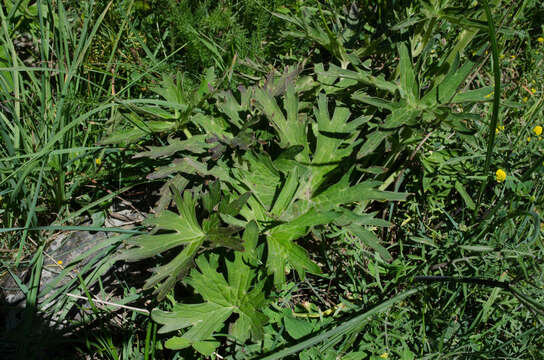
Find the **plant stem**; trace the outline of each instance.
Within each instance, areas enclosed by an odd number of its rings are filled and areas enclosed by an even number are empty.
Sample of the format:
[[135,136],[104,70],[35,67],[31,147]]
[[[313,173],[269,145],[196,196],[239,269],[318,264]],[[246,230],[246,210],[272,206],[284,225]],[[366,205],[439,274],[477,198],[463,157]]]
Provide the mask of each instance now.
[[495,139],[495,128],[497,127],[500,96],[501,87],[500,78],[498,46],[497,44],[495,28],[490,8],[487,0],[482,1],[488,21],[490,39],[492,51],[492,56],[493,62],[492,62],[494,77],[494,96],[491,121],[489,125],[489,135],[485,162],[484,167],[484,175],[486,176],[486,180],[482,183],[478,194],[477,201],[473,216],[473,222],[475,219],[481,204],[481,198],[489,180],[488,175]]

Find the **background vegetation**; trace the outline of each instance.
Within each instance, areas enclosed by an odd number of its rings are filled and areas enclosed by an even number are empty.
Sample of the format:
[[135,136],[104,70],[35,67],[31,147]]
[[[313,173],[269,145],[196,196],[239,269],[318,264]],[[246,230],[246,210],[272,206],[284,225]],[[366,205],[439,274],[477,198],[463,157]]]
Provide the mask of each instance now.
[[[543,118],[544,5],[539,1],[465,0],[363,1],[221,1],[127,0],[111,2],[3,0],[0,4],[0,204],[2,277],[11,277],[25,295],[25,307],[15,329],[2,324],[1,352],[12,358],[184,359],[188,358],[243,359],[263,358],[340,359],[506,358],[537,359],[544,357],[544,295],[542,225],[544,149]],[[49,258],[46,249],[54,235],[71,231],[106,231],[110,236],[71,262]],[[146,215],[146,220],[131,229],[106,227],[106,220],[126,205]],[[52,260],[59,273],[49,287],[39,287],[40,275]],[[2,311],[6,317],[15,309],[5,305]]]

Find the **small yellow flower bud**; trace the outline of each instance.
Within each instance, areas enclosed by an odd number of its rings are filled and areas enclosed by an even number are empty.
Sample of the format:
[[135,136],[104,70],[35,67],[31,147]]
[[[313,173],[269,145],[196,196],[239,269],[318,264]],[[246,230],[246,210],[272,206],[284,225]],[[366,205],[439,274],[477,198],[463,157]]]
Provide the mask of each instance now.
[[100,166],[102,162],[100,158],[96,158],[95,160],[95,164],[98,166]]
[[544,43],[544,38],[542,37],[538,37],[537,40],[539,43]]
[[384,359],[388,359],[388,354],[389,353],[385,352],[384,353],[380,355],[380,358]]
[[531,137],[527,137],[527,142],[530,142],[531,141]]
[[513,60],[517,58],[516,57],[515,55],[511,55],[511,59]]
[[63,263],[63,261],[62,260],[58,260],[57,263],[57,264],[62,265]]
[[532,89],[531,87],[531,92],[534,94],[538,91],[533,87]]
[[495,174],[496,181],[499,183],[505,181],[506,177],[507,176],[505,171],[501,169],[498,169]]
[[523,97],[522,101],[525,102],[529,101],[528,100],[528,97],[526,96],[524,97]]
[[536,136],[540,136],[542,133],[543,129],[542,127],[537,125],[533,128],[533,132],[534,132]]

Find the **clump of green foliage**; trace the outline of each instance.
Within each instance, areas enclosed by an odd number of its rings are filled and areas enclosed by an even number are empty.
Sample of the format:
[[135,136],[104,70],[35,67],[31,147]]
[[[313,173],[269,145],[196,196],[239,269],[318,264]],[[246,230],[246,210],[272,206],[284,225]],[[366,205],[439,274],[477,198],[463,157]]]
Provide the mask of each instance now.
[[[111,358],[253,358],[352,359],[470,357],[541,357],[544,308],[542,225],[544,151],[540,73],[544,43],[544,29],[533,14],[544,11],[543,4],[525,0],[519,9],[502,0],[475,2],[422,0],[360,4],[240,1],[194,2],[136,1],[97,4],[100,11],[64,20],[82,35],[81,52],[66,61],[68,74],[86,74],[88,83],[75,76],[56,80],[75,82],[58,88],[73,99],[94,99],[96,108],[83,101],[72,103],[61,115],[41,112],[64,123],[50,127],[52,138],[24,163],[32,147],[3,146],[3,162],[16,164],[16,176],[3,171],[1,194],[9,195],[8,210],[21,198],[29,205],[16,215],[3,213],[9,232],[24,230],[19,249],[32,252],[24,243],[30,225],[39,225],[35,209],[58,204],[61,224],[108,205],[113,195],[98,192],[74,204],[69,197],[81,195],[83,180],[59,182],[65,165],[78,174],[85,169],[120,194],[139,182],[158,183],[156,201],[142,227],[107,241],[85,270],[60,290],[44,289],[54,299],[69,291],[86,295],[93,307],[93,316],[82,315],[85,322],[101,315],[90,295],[102,291],[104,274],[118,264],[144,264],[150,271],[139,291],[126,287],[120,302],[152,300],[147,309],[131,308],[132,318],[123,322],[134,327],[129,336],[114,337],[104,326],[79,351]],[[18,111],[11,92],[47,89],[48,79],[36,82],[27,68],[0,72],[10,91],[1,93],[13,116]],[[93,117],[104,134],[93,133],[92,150],[71,130]],[[63,299],[45,313],[67,320],[76,302]],[[34,288],[44,259],[40,246],[32,263],[33,274],[27,287]],[[1,59],[6,67],[21,64],[6,41]],[[47,10],[59,16],[77,13],[77,6],[66,9],[48,4]],[[48,29],[59,45],[72,38],[52,25]],[[29,291],[28,304],[39,308],[40,291]],[[44,196],[42,181],[54,182],[55,196]],[[101,90],[92,98],[83,83]],[[25,229],[14,227],[26,216]],[[7,124],[2,134],[15,134]],[[58,55],[70,55],[60,45]],[[37,14],[42,24],[49,17]],[[21,253],[10,262],[20,263]]]

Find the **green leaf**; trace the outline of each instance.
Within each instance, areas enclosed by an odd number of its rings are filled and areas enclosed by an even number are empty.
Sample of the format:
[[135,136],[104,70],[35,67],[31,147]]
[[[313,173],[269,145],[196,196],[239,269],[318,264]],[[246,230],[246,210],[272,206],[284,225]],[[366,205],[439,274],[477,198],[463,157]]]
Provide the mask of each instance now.
[[197,173],[202,175],[207,174],[208,171],[205,165],[189,157],[186,157],[182,159],[174,159],[171,164],[158,168],[152,173],[148,174],[146,178],[152,180],[166,177],[172,174],[180,173],[189,174],[195,174]]
[[318,212],[313,209],[293,220],[277,226],[271,229],[267,238],[268,250],[268,254],[267,264],[268,272],[274,275],[274,284],[279,287],[285,282],[285,271],[288,264],[293,267],[303,279],[306,272],[317,274],[321,272],[320,268],[310,260],[305,249],[304,249],[292,241],[306,235],[311,227],[330,223],[340,215],[338,213],[329,211],[325,212]]
[[290,316],[285,316],[284,319],[285,328],[290,336],[297,340],[311,333],[314,329],[314,325],[310,321],[298,319],[294,317]]
[[176,175],[168,180],[167,180],[165,184],[160,188],[159,193],[160,197],[156,204],[156,206],[154,209],[157,214],[168,208],[172,200],[173,196],[171,189],[173,186],[178,192],[182,192],[185,188],[188,185],[189,181],[180,175]]
[[290,141],[289,128],[286,119],[273,96],[265,89],[257,88],[255,90],[255,98],[261,106],[264,113],[271,122],[273,127],[277,130],[280,140],[280,147],[284,148],[290,145],[298,145],[294,142]]
[[317,212],[319,211],[312,209],[311,210],[293,220],[276,226],[269,231],[270,236],[276,240],[289,241],[294,240],[303,236],[306,235],[309,227],[330,223],[340,215],[336,212],[330,211]]
[[374,106],[380,109],[386,109],[391,111],[393,110],[393,106],[391,102],[390,101],[379,98],[369,96],[365,93],[361,91],[357,91],[350,96],[354,100],[360,101],[367,104]]
[[244,252],[242,256],[244,260],[254,266],[261,264],[260,258],[257,253],[257,247],[259,234],[259,230],[257,225],[255,221],[250,221],[246,226],[242,237],[244,248]]
[[351,79],[366,85],[372,86],[378,89],[384,90],[393,93],[398,89],[397,85],[384,79],[383,76],[379,77],[375,77],[368,72],[354,66],[356,69],[356,71],[344,69],[335,65],[331,63],[329,67],[328,71],[322,70],[320,68],[316,68],[316,72],[318,76],[324,76],[330,79],[336,77],[336,78]]
[[459,55],[457,54],[445,78],[440,84],[436,84],[430,91],[425,94],[421,100],[421,102],[430,106],[451,103],[458,89],[465,79],[471,72],[475,64],[469,61],[460,68],[458,68],[459,64]]
[[377,252],[383,260],[389,262],[393,260],[392,256],[389,253],[386,248],[379,244],[379,240],[375,234],[359,226],[351,225],[346,228],[360,239],[365,245],[371,248]]
[[271,211],[271,214],[281,216],[284,211],[288,208],[289,204],[293,201],[295,193],[298,188],[300,178],[298,168],[294,167],[288,174],[280,193],[277,198]]
[[475,208],[475,204],[467,192],[463,185],[463,184],[458,181],[456,181],[455,185],[455,189],[456,189],[463,199],[466,205],[469,209],[474,210]]
[[241,164],[232,170],[234,176],[239,182],[243,184],[251,191],[253,195],[266,210],[271,209],[275,196],[277,187],[281,182],[280,174],[273,164],[269,156],[265,153],[259,154],[251,152],[246,152],[243,157],[247,164]]
[[170,131],[176,127],[176,123],[172,121],[148,121],[144,122],[140,119],[134,117],[132,121],[136,127],[129,129],[122,129],[114,132],[106,138],[101,140],[100,144],[104,145],[125,143],[125,144],[134,142],[148,134],[155,133],[160,133]]
[[400,59],[399,66],[400,75],[401,83],[401,88],[407,100],[408,104],[416,104],[419,99],[419,87],[415,77],[415,75],[413,67],[407,47],[404,43],[400,43],[398,47]]
[[261,107],[264,113],[271,122],[273,126],[277,131],[280,139],[280,147],[285,148],[290,146],[301,145],[307,149],[308,146],[305,133],[306,123],[299,120],[298,111],[298,99],[294,90],[294,86],[291,81],[287,86],[285,98],[285,106],[287,117],[285,117],[272,94],[267,89],[255,88],[254,93],[255,98]]
[[[161,300],[166,294],[188,271],[192,265],[193,260],[201,246],[207,241],[211,242],[213,246],[223,246],[238,250],[243,250],[242,242],[235,234],[239,232],[241,228],[221,226],[218,213],[212,213],[209,218],[205,219],[202,227],[196,218],[197,198],[193,199],[190,191],[185,191],[182,198],[177,190],[173,186],[170,190],[174,198],[178,212],[178,214],[168,210],[164,210],[154,216],[146,219],[143,224],[154,227],[150,233],[131,238],[126,242],[133,247],[121,252],[116,259],[130,261],[137,261],[163,253],[168,250],[183,246],[183,248],[174,259],[163,265],[153,269],[153,274],[144,285],[144,289],[149,289],[158,284],[160,285],[155,291]],[[213,186],[211,191],[217,191]]]
[[493,101],[493,86],[486,86],[477,89],[471,90],[466,91],[461,93],[457,93],[454,97],[452,101],[454,103],[471,102],[489,102]]
[[269,255],[267,261],[267,266],[268,272],[274,276],[274,283],[277,288],[284,284],[286,280],[285,275],[286,267],[288,264],[294,267],[301,278],[304,278],[306,272],[317,274],[321,273],[320,268],[313,262],[309,258],[305,249],[289,240],[278,235],[272,235],[267,238],[268,251]]
[[247,192],[243,194],[240,197],[233,201],[227,204],[223,202],[220,204],[219,209],[220,212],[229,215],[233,216],[239,213],[242,207],[244,206],[251,195],[251,192]]
[[204,209],[209,213],[212,213],[217,205],[221,202],[221,196],[220,181],[214,181],[209,187],[208,191],[202,195],[202,201]]
[[240,129],[245,120],[240,118],[240,112],[248,110],[249,99],[251,92],[242,87],[240,87],[241,102],[239,103],[233,95],[231,91],[222,92],[217,95],[218,101],[217,105],[218,109],[228,116],[230,120],[230,122]]
[[[134,237],[126,241],[130,245],[137,246],[130,248],[119,255],[118,259],[129,261],[136,261],[151,257],[176,247],[186,245],[185,249],[173,260],[166,265],[156,268],[152,277],[148,279],[144,287],[149,288],[167,277],[167,286],[164,285],[157,291],[164,295],[166,288],[170,288],[175,282],[179,274],[187,271],[191,261],[199,247],[203,244],[206,234],[199,225],[196,218],[195,209],[196,205],[189,192],[185,192],[183,200],[178,199],[177,203],[179,212],[178,214],[165,210],[153,217],[147,218],[143,223],[148,226],[153,226],[153,230],[151,233]],[[169,232],[157,234],[159,230]],[[180,194],[176,194],[178,198]]]
[[188,139],[184,140],[173,138],[168,138],[168,146],[150,146],[148,151],[140,152],[133,156],[133,158],[137,158],[146,157],[154,159],[169,156],[181,151],[186,151],[195,154],[205,153],[211,145],[205,142],[206,135],[196,135]]
[[194,269],[186,282],[196,290],[202,297],[205,302],[198,304],[175,304],[172,311],[165,311],[154,309],[151,314],[153,320],[163,325],[159,330],[159,333],[166,333],[180,329],[191,328],[180,337],[174,337],[165,344],[172,349],[179,349],[192,346],[199,351],[209,351],[212,346],[202,347],[202,341],[217,347],[218,343],[209,342],[216,331],[224,326],[224,322],[234,313],[238,314],[238,318],[231,327],[231,335],[235,337],[242,343],[251,337],[254,341],[262,339],[264,334],[263,327],[268,318],[261,311],[268,303],[262,291],[264,283],[254,281],[255,273],[249,266],[244,263],[241,253],[236,253],[234,262],[226,261],[227,273],[227,280],[217,271],[219,258],[218,254],[211,254],[208,260],[204,255],[195,260],[199,270]]
[[446,118],[442,120],[442,124],[455,130],[459,133],[466,134],[474,134],[477,130],[472,129],[467,126],[468,122],[467,120],[471,119],[474,114],[464,112],[458,113],[450,113],[448,110]]
[[493,251],[496,249],[495,248],[491,246],[481,245],[460,245],[459,247],[468,251],[475,252],[488,252]]
[[327,174],[339,166],[342,160],[351,155],[360,140],[356,140],[359,133],[358,126],[367,119],[363,117],[347,122],[351,115],[348,108],[336,106],[331,120],[328,108],[328,103],[326,95],[320,92],[318,99],[318,107],[313,110],[318,124],[313,123],[313,129],[316,139],[316,147],[312,157],[311,170],[311,183],[310,188],[313,193],[325,180]]
[[374,182],[366,181],[350,187],[343,187],[340,183],[336,186],[332,186],[322,193],[312,199],[315,204],[316,208],[322,211],[330,210],[341,204],[345,204],[358,201],[373,200],[396,201],[405,201],[409,193],[403,193],[383,191],[378,190],[377,187],[378,183]]
[[413,126],[417,124],[417,119],[421,114],[421,110],[412,108],[404,104],[403,105],[404,100],[399,103],[399,106],[394,109],[391,114],[388,115],[382,127],[385,129],[392,129],[397,128],[403,126]]
[[299,165],[295,160],[295,157],[304,150],[304,147],[300,145],[296,145],[288,148],[280,153],[280,155],[273,161],[274,167],[283,172],[287,173]]
[[391,132],[381,131],[376,130],[368,134],[365,142],[364,142],[357,155],[357,159],[359,159],[371,154],[372,154],[385,138],[391,134]]

